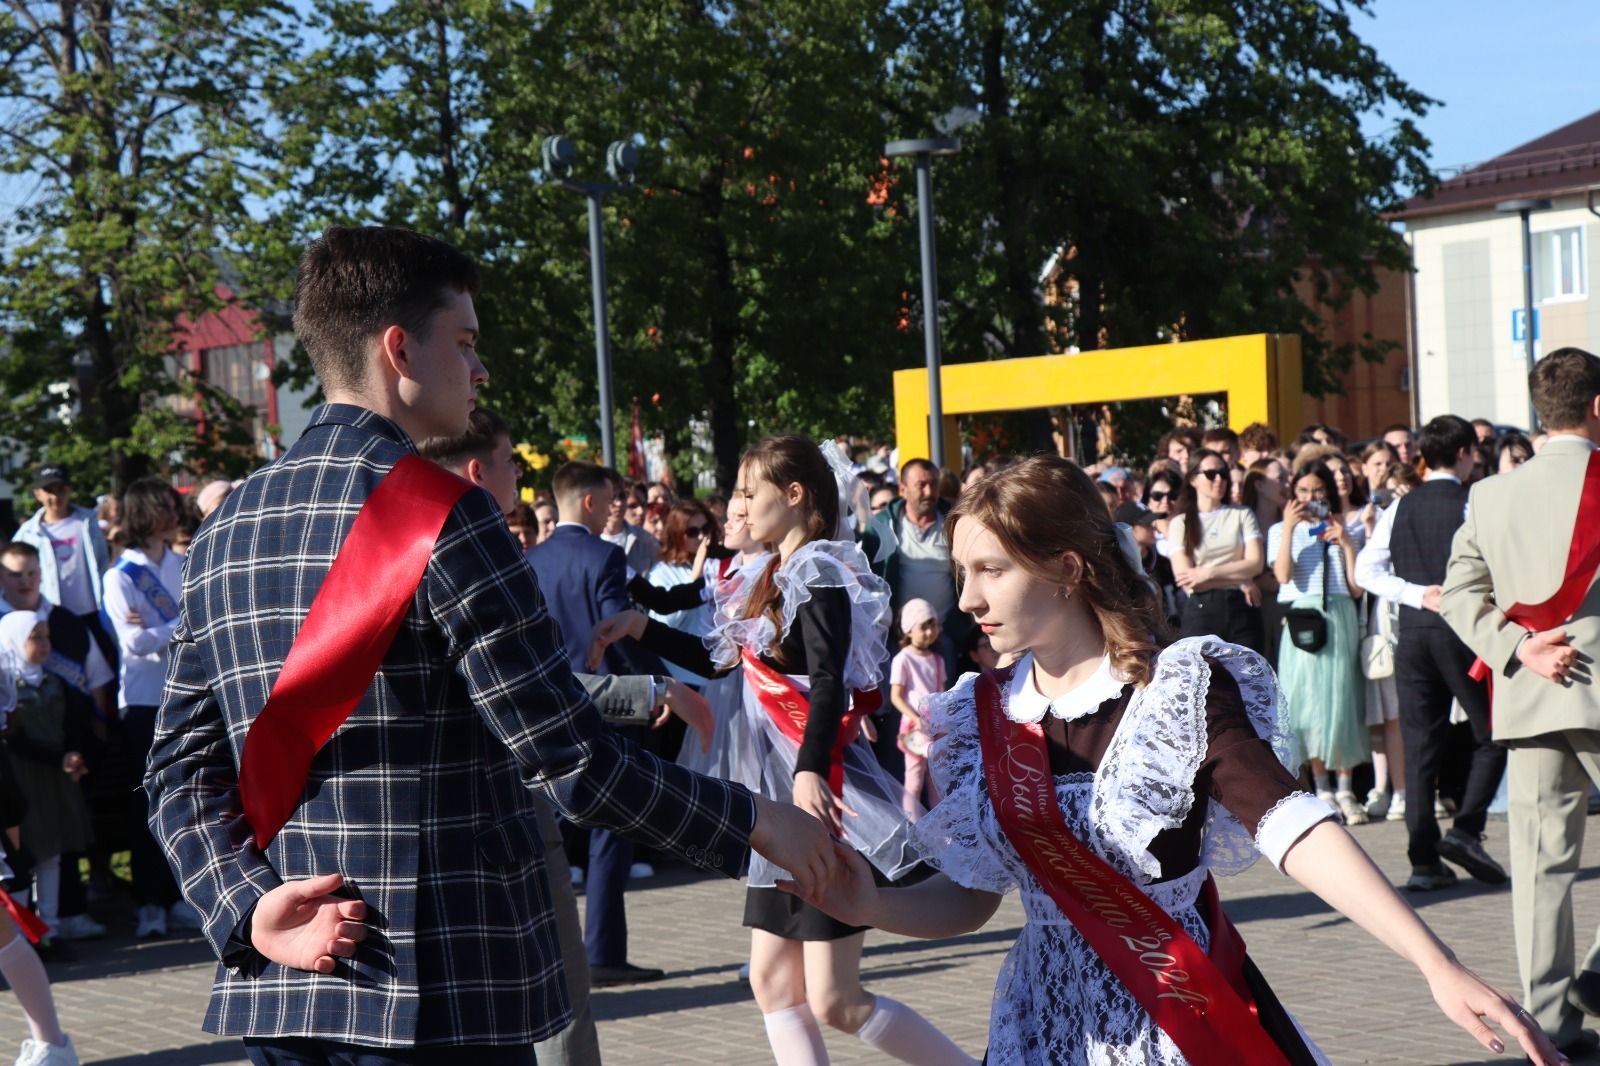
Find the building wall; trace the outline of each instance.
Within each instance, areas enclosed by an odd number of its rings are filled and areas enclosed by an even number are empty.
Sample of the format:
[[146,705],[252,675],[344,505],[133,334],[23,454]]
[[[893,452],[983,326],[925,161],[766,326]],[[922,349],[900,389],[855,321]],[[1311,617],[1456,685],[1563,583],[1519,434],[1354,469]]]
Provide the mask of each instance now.
[[[1377,436],[1389,425],[1410,422],[1410,385],[1407,379],[1407,274],[1382,268],[1378,271],[1379,289],[1370,296],[1358,292],[1342,310],[1324,312],[1326,337],[1335,344],[1363,341],[1366,337],[1394,344],[1382,361],[1368,362],[1358,358],[1342,377],[1342,392],[1321,398],[1303,397],[1303,423],[1319,422],[1340,428],[1352,441]],[[1309,289],[1301,294],[1309,300]]]
[[[1484,209],[1455,214],[1408,219],[1416,269],[1416,354],[1418,399],[1422,421],[1446,413],[1520,426],[1529,424],[1524,344],[1512,338],[1512,314],[1524,305],[1520,218]],[[1600,220],[1586,210],[1581,196],[1558,198],[1551,210],[1535,213],[1530,220],[1533,233],[1579,226],[1583,233],[1581,253],[1587,264],[1585,295],[1536,302],[1541,323],[1535,356],[1567,345],[1600,350],[1600,301],[1593,290],[1600,275]]]

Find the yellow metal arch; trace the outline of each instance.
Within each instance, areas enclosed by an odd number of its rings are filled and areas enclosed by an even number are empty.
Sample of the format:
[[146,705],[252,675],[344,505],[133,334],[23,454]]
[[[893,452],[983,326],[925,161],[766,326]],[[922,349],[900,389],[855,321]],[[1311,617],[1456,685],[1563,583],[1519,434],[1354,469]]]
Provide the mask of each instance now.
[[[1281,441],[1299,431],[1302,397],[1301,344],[1297,335],[1262,334],[1218,339],[1060,355],[944,365],[940,370],[947,458],[961,456],[956,415],[1157,398],[1186,394],[1226,393],[1229,425],[1236,430],[1258,420],[1272,426]],[[894,386],[896,433],[900,462],[930,455],[927,369],[895,371]]]

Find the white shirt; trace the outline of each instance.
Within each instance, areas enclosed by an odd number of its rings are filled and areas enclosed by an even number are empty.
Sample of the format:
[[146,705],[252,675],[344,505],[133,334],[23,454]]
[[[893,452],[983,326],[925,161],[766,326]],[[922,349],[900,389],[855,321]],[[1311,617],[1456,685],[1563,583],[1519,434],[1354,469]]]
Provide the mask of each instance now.
[[[1423,609],[1423,599],[1427,586],[1407,582],[1394,573],[1390,548],[1391,536],[1399,501],[1382,512],[1370,538],[1357,555],[1355,571],[1357,583],[1364,589],[1381,598],[1416,609]],[[1447,480],[1460,483],[1455,474],[1448,471],[1430,471],[1423,481]]]
[[[132,577],[114,566],[105,576],[105,611],[119,640],[121,685],[119,695],[119,707],[138,706],[156,706],[160,704],[167,663],[168,649],[178,618],[163,622],[160,613],[136,587]],[[151,571],[176,604],[179,599],[184,558],[169,549],[164,552],[159,563],[152,563],[140,549],[130,548],[123,552],[124,558]],[[125,619],[131,610],[142,617],[143,625],[135,625]]]
[[81,616],[96,611],[92,583],[87,569],[90,565],[89,532],[84,519],[74,515],[60,522],[41,521],[41,526],[54,553],[58,576],[61,605],[73,614]]

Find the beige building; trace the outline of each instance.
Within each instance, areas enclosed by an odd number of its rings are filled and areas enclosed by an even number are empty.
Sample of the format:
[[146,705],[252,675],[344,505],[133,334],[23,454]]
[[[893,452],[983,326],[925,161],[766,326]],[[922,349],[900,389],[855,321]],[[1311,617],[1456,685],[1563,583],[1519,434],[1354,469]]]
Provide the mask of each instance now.
[[1591,291],[1600,275],[1600,115],[1600,111],[1442,181],[1430,198],[1412,198],[1396,216],[1405,224],[1415,267],[1412,295],[1412,360],[1420,422],[1446,412],[1518,426],[1528,426],[1527,363],[1520,331],[1524,298],[1522,232],[1518,213],[1497,210],[1497,205],[1516,200],[1550,200],[1550,207],[1530,213],[1532,275],[1537,326],[1535,356],[1569,345],[1600,352],[1600,300]]

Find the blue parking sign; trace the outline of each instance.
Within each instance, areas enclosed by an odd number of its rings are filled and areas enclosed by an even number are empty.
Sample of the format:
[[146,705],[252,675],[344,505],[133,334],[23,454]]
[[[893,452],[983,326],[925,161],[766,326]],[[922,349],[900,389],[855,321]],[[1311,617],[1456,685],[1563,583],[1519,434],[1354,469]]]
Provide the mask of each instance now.
[[[1517,308],[1512,311],[1512,340],[1517,343],[1526,343],[1526,313],[1524,308]],[[1533,339],[1537,342],[1540,338],[1540,330],[1539,311],[1536,307],[1533,311]]]

